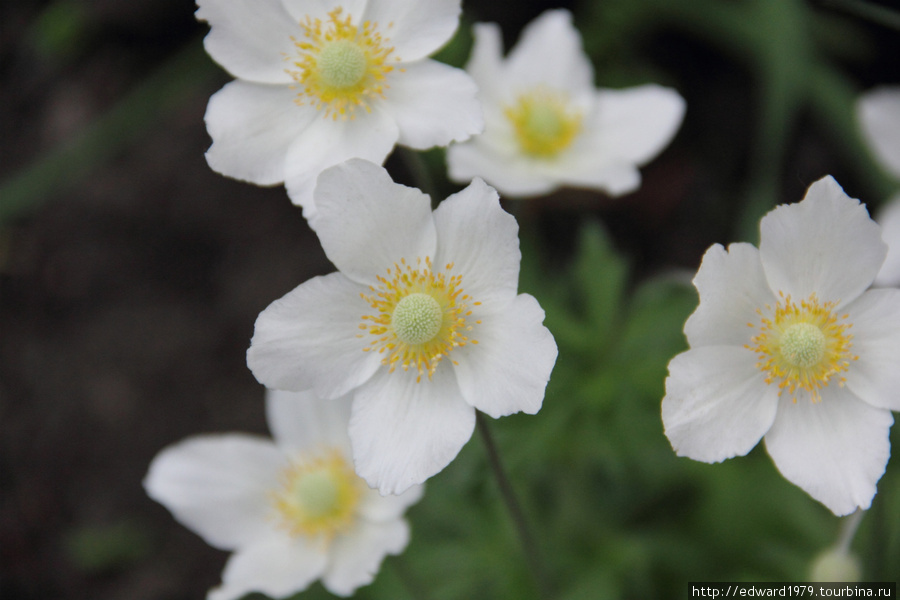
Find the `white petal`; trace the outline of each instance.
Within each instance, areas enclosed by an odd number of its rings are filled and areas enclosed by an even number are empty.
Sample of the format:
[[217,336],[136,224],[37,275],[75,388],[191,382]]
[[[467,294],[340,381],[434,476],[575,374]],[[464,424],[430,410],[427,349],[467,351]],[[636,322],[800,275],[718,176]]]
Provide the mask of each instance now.
[[494,101],[507,96],[510,92],[503,87],[502,53],[503,55],[502,35],[500,27],[493,23],[480,23],[473,26],[474,41],[470,57],[465,67],[467,71],[477,83],[481,97],[487,101]]
[[198,0],[195,16],[199,20],[209,22],[211,30],[204,40],[205,48],[212,58],[237,78],[260,83],[290,83],[292,79],[286,71],[285,56],[297,53],[290,36],[298,36],[301,31],[297,23],[284,9],[279,0],[256,0],[252,2],[235,2],[231,0]]
[[343,120],[322,116],[313,120],[304,133],[288,150],[285,169],[285,185],[293,203],[303,207],[305,217],[310,220],[315,217],[316,211],[313,195],[317,178],[323,170],[352,158],[362,158],[381,165],[394,146],[399,134],[396,123],[384,112],[376,108],[372,112],[358,111],[354,119]]
[[619,163],[642,165],[650,161],[666,147],[680,127],[685,110],[685,101],[675,90],[652,84],[620,90],[605,89],[597,91],[594,108],[583,124],[583,132],[577,153],[584,160],[591,160],[596,163]]
[[425,149],[437,146],[445,146],[454,141],[462,141],[482,131],[484,127],[481,105],[476,96],[478,89],[471,77],[463,71],[432,60],[424,60],[405,65],[402,71],[396,70],[388,75],[386,97],[384,108],[397,122],[399,129],[399,143],[417,149]]
[[793,403],[787,396],[781,400],[776,421],[765,437],[766,448],[783,476],[822,503],[838,516],[849,514],[859,508],[868,509],[876,490],[876,485],[884,471],[890,453],[889,432],[893,419],[889,411],[872,407],[856,398],[845,389],[830,386],[821,391],[821,402],[815,404],[804,400]]
[[357,513],[364,519],[371,522],[384,522],[397,519],[403,516],[407,508],[418,502],[423,497],[425,485],[415,485],[398,495],[387,495],[383,496],[375,490],[367,489],[361,497]]
[[[560,185],[601,190],[614,198],[635,191],[640,187],[641,181],[640,171],[633,165],[623,161],[598,167],[599,162],[593,162],[594,167],[590,167],[591,161],[585,160],[590,156],[585,154],[567,153],[565,158],[558,162],[558,172],[554,178]],[[567,160],[571,156],[578,157],[573,160]]]
[[266,393],[266,413],[268,425],[277,445],[288,455],[327,448],[334,448],[345,452],[346,456],[350,457],[350,445],[347,431],[350,417],[351,397],[348,395],[330,400],[324,400],[311,391],[294,392],[269,389]]
[[840,301],[846,305],[869,287],[881,266],[887,251],[877,224],[870,219],[864,205],[846,195],[834,179],[828,175],[810,186],[803,201],[797,204],[781,205],[766,215],[761,221],[760,256],[771,290],[789,295],[798,301],[816,293],[819,301]]
[[517,155],[500,154],[482,141],[480,136],[469,142],[451,145],[447,151],[448,172],[451,179],[459,183],[466,183],[477,177],[482,177],[505,196],[516,197],[536,196],[548,193],[557,187],[558,183],[544,174],[533,170],[529,171],[529,164]]
[[263,85],[234,80],[211,97],[205,115],[206,126],[213,143],[206,153],[206,159],[213,170],[227,176],[260,185],[274,185],[284,181],[286,156],[291,145],[303,135],[318,113],[309,107],[300,107],[293,102],[297,93],[285,85]]
[[358,587],[372,583],[385,556],[400,554],[409,543],[409,527],[405,521],[397,519],[382,523],[372,523],[360,520],[353,529],[345,535],[335,538],[331,550],[330,563],[322,578],[322,583],[331,593],[341,596],[351,596]]
[[367,290],[338,272],[310,279],[267,307],[257,318],[254,334],[247,355],[248,366],[259,381],[270,388],[296,391],[311,389],[320,397],[332,399],[345,394],[370,378],[380,364],[379,357],[373,353],[364,352],[365,340],[358,338],[362,316],[371,312],[370,306],[360,298],[360,293]]
[[386,270],[404,258],[414,264],[417,258],[433,257],[436,243],[436,236],[429,197],[417,189],[394,183],[385,168],[357,158],[328,169],[321,174],[315,194],[318,211],[310,223],[317,232],[326,254],[342,273],[356,281],[368,285],[377,285],[376,276],[385,276]]
[[514,48],[510,52],[505,65],[509,82],[514,82],[519,89],[526,90],[538,86],[544,86],[556,90],[563,90],[577,96],[593,86],[593,68],[584,51],[580,34],[573,26],[571,13],[563,9],[546,11],[526,26]]
[[761,317],[756,311],[774,303],[776,299],[768,287],[762,268],[758,251],[754,246],[744,243],[730,244],[727,251],[719,244],[711,246],[704,255],[701,265],[693,282],[699,293],[700,302],[697,308],[687,321],[684,330],[690,346],[721,345],[744,346],[757,331],[748,327],[749,322],[759,327]]
[[454,265],[451,273],[461,275],[464,293],[472,297],[469,303],[482,302],[479,312],[492,312],[508,305],[516,297],[521,256],[518,235],[518,225],[514,217],[501,208],[497,192],[479,179],[475,179],[469,186],[443,201],[434,212],[434,221],[437,231],[437,251],[433,261],[436,267],[442,269],[450,262]]
[[271,508],[267,494],[269,490],[277,489],[279,472],[286,464],[285,457],[270,440],[242,434],[224,434],[192,437],[164,449],[152,461],[143,484],[148,496],[167,507],[178,521],[202,537],[210,545],[223,550],[232,550],[267,535],[271,528],[270,514]]
[[846,385],[859,398],[876,407],[900,411],[900,289],[877,289],[867,291],[847,308],[848,322],[852,323],[853,345],[850,351],[859,357],[857,361],[852,361],[846,374]]
[[394,55],[404,62],[410,62],[426,57],[441,48],[453,35],[458,25],[461,8],[461,0],[369,0],[365,10],[365,19],[379,25],[378,29],[396,51]]
[[662,417],[666,435],[678,455],[705,462],[717,462],[749,452],[772,425],[776,412],[778,397],[778,386],[765,384],[763,374],[755,366],[755,355],[747,349],[730,346],[705,346],[689,350],[674,357],[669,364],[669,376],[666,380],[666,395],[662,402]]
[[328,557],[325,544],[307,542],[302,538],[292,538],[285,534],[278,533],[238,551],[230,557],[223,573],[223,581],[221,586],[210,591],[207,600],[237,600],[252,592],[260,592],[275,598],[285,598],[305,589],[323,574],[327,565]]
[[295,22],[305,21],[308,16],[311,20],[318,19],[324,22],[328,20],[328,13],[340,8],[342,16],[350,15],[353,23],[358,23],[362,20],[367,0],[281,0],[285,8],[291,15]]
[[449,366],[442,365],[430,380],[425,377],[417,384],[415,374],[397,369],[393,374],[383,369],[355,393],[350,425],[350,434],[357,473],[383,494],[398,494],[415,484],[421,483],[447,466],[471,436],[475,422],[474,409],[464,401]]
[[879,286],[892,287],[900,286],[900,194],[893,197],[879,212],[877,220],[882,229],[882,238],[888,246],[887,256],[875,280],[874,284]]
[[470,339],[477,339],[478,345],[467,345],[464,352],[454,352],[448,357],[456,360],[455,371],[462,394],[469,404],[495,418],[521,411],[534,415],[541,408],[545,390],[558,353],[556,344],[550,331],[542,325],[544,312],[532,296],[522,293],[502,311],[484,318],[470,333]]
[[862,95],[857,104],[857,112],[864,135],[886,170],[895,176],[900,178],[900,87],[895,86],[891,87],[885,86],[877,88]]

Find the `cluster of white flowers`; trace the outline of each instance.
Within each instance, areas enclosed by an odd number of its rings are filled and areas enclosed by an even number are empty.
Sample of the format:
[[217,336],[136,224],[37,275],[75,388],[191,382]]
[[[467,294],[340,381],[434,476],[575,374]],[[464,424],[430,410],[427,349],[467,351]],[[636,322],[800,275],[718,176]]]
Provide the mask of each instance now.
[[[498,191],[513,198],[546,194],[561,186],[587,187],[618,197],[640,187],[640,168],[664,149],[681,125],[686,103],[674,90],[653,84],[623,90],[595,89],[592,67],[567,10],[550,10],[528,25],[505,60],[498,26],[479,23],[466,73],[428,58],[455,34],[461,0],[198,0],[197,18],[210,24],[205,50],[236,78],[210,98],[205,120],[212,140],[206,159],[215,172],[261,185],[284,184],[290,199],[299,206],[338,272],[305,281],[259,314],[247,356],[248,366],[267,391],[266,408],[274,442],[243,434],[197,436],[171,446],[155,457],[145,482],[147,492],[213,546],[234,552],[211,599],[230,600],[254,591],[285,597],[319,579],[333,594],[348,595],[373,579],[384,556],[401,552],[410,538],[403,511],[422,496],[422,483],[448,465],[473,434],[477,409],[492,417],[539,412],[558,350],[536,299],[518,292],[520,253],[516,220],[501,208]],[[900,242],[890,252],[864,208],[828,177],[812,185],[803,203],[778,208],[762,220],[759,249],[745,243],[710,247],[694,280],[701,302],[684,327],[690,349],[672,359],[661,411],[666,434],[678,454],[711,463],[749,452],[761,438],[782,474],[839,515],[869,506],[888,459],[891,412],[900,408],[900,290],[869,290],[872,282],[900,282]],[[445,145],[450,179],[469,185],[431,209],[431,197],[395,182],[381,165],[397,143],[416,150]],[[900,176],[900,102],[895,91],[870,96],[860,107],[862,124],[887,168]],[[900,228],[900,207],[885,214],[885,228]]]

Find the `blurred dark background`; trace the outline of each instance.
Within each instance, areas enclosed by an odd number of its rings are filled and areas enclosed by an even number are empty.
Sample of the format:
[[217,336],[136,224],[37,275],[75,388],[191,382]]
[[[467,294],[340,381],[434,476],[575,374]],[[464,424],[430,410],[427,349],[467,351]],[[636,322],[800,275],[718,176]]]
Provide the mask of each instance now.
[[[4,2],[0,11],[0,428],[0,596],[5,600],[60,598],[125,600],[199,598],[218,581],[225,554],[211,549],[145,496],[140,483],[149,462],[161,448],[190,434],[234,430],[265,432],[261,389],[245,366],[244,356],[258,311],[304,280],[333,270],[301,216],[281,188],[263,189],[222,177],[208,168],[202,155],[210,143],[202,120],[208,97],[231,78],[201,51],[206,26],[194,21],[192,3],[173,0]],[[792,23],[766,0],[642,1],[569,2],[596,66],[598,83],[615,87],[653,81],[677,88],[688,101],[687,119],[673,144],[645,170],[642,190],[620,200],[571,189],[514,208],[526,233],[539,239],[555,261],[566,262],[574,229],[585,219],[600,218],[640,278],[672,268],[695,269],[708,244],[749,239],[754,219],[775,203],[799,200],[809,183],[831,172],[850,194],[878,205],[892,187],[855,136],[847,99],[879,83],[900,83],[900,32],[837,3],[785,1],[804,17]],[[465,1],[466,21],[499,21],[510,47],[524,24],[557,3]],[[441,57],[460,65],[469,49],[466,29]],[[392,157],[387,164],[398,180],[410,182],[403,161]],[[813,63],[822,65],[821,80],[795,81]],[[440,169],[440,153],[431,152],[429,165]]]

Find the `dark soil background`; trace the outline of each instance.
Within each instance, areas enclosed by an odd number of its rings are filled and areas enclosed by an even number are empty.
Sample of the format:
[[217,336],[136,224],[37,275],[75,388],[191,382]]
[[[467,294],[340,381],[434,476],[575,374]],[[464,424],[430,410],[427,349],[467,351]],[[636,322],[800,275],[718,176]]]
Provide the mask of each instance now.
[[[235,430],[265,433],[261,388],[246,367],[244,356],[258,311],[309,277],[333,270],[302,217],[281,188],[262,189],[222,177],[209,169],[202,155],[210,142],[202,122],[207,99],[230,78],[202,53],[199,43],[207,28],[193,19],[193,4],[176,0],[98,0],[91,2],[5,2],[0,11],[0,182],[8,181],[73,141],[161,68],[185,54],[199,58],[176,85],[178,101],[147,105],[120,120],[124,125],[140,121],[135,133],[111,131],[107,150],[64,155],[44,172],[52,182],[33,208],[17,211],[0,224],[0,596],[3,600],[200,598],[218,579],[226,555],[208,547],[145,495],[140,483],[153,456],[166,445],[191,434]],[[675,144],[646,170],[641,192],[617,202],[586,192],[565,192],[527,207],[524,217],[564,261],[573,225],[588,214],[602,217],[620,247],[634,258],[639,275],[670,267],[695,268],[703,250],[712,241],[727,241],[727,210],[711,208],[724,180],[740,177],[743,149],[752,126],[748,80],[735,66],[688,39],[668,34],[646,41],[648,54],[659,56],[675,80],[703,86],[687,91],[689,117]],[[805,172],[832,166],[835,157],[812,132],[800,129],[791,158],[798,166],[784,186],[796,200],[809,181]],[[512,14],[503,3],[473,3],[479,20],[501,20],[509,40],[544,7],[542,2],[520,3]],[[705,162],[720,153],[703,143],[729,122],[736,150],[722,158],[730,162],[718,171]],[[866,25],[884,49],[896,49],[895,32]],[[896,76],[886,57],[883,69],[866,71],[864,79]],[[388,167],[403,181],[404,165],[394,157]]]

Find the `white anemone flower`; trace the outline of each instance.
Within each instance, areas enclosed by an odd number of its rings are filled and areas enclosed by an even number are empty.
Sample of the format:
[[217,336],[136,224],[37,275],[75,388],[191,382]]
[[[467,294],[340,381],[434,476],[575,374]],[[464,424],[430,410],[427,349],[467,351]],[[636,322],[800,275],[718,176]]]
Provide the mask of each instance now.
[[[881,165],[889,173],[900,180],[900,86],[883,86],[862,94],[857,102],[857,115],[864,137]],[[896,287],[900,285],[900,194],[895,194],[879,212],[877,219],[883,230],[883,236],[889,247],[887,258],[875,281],[875,285]]]
[[528,25],[505,61],[502,57],[502,35],[496,24],[476,24],[474,49],[466,69],[477,82],[485,114],[485,132],[464,143],[449,146],[447,160],[451,178],[462,183],[479,175],[506,196],[524,197],[545,194],[563,185],[598,189],[616,197],[637,189],[641,183],[638,167],[650,161],[669,143],[682,122],[685,106],[683,98],[672,89],[650,84],[622,90],[593,88],[593,68],[582,48],[581,38],[566,10],[549,10]]
[[661,412],[666,434],[677,454],[710,463],[747,453],[764,437],[767,451],[783,476],[840,516],[869,507],[890,454],[889,430],[894,420],[890,411],[900,407],[900,289],[869,289],[887,253],[878,228],[859,201],[848,197],[830,175],[811,185],[803,202],[777,207],[762,219],[759,249],[749,244],[713,245],[706,253],[694,281],[701,302],[684,327],[690,349],[671,360]]
[[195,436],[163,449],[153,460],[143,484],[149,496],[169,509],[177,520],[216,548],[233,552],[224,569],[221,586],[210,590],[208,600],[234,600],[254,591],[278,598],[302,591],[318,578],[331,593],[347,597],[373,580],[385,555],[401,553],[409,541],[409,526],[403,518],[406,508],[419,500],[424,490],[418,485],[400,496],[382,497],[353,472],[347,429],[350,413],[350,398],[323,401],[309,392],[267,391],[266,414],[274,440],[239,433]]
[[257,379],[272,388],[295,390],[311,387],[321,397],[354,396],[349,432],[357,472],[383,494],[398,493],[444,469],[472,435],[476,408],[495,418],[520,411],[533,414],[539,410],[558,350],[552,336],[543,325],[544,313],[533,296],[517,293],[520,258],[517,222],[500,207],[497,193],[479,179],[432,210],[429,197],[418,190],[394,183],[383,168],[358,158],[322,172],[316,188],[317,216],[312,223],[326,253],[340,271],[311,279],[270,305],[258,316],[247,362]]
[[457,28],[461,0],[198,0],[197,18],[211,25],[204,44],[208,54],[237,79],[212,96],[204,119],[213,142],[205,157],[212,169],[227,176],[262,185],[285,184],[294,203],[302,206],[308,219],[313,215],[312,192],[318,174],[325,168],[355,156],[382,163],[397,142],[419,150],[465,139],[484,128],[474,82],[465,72],[426,58],[446,43]]

